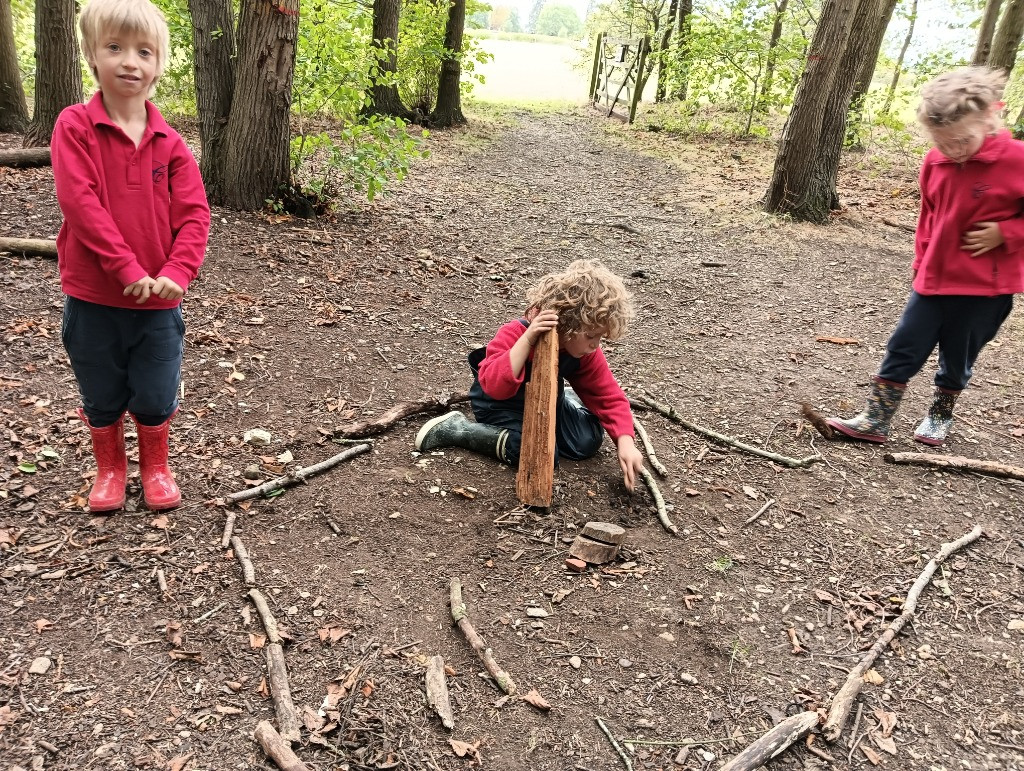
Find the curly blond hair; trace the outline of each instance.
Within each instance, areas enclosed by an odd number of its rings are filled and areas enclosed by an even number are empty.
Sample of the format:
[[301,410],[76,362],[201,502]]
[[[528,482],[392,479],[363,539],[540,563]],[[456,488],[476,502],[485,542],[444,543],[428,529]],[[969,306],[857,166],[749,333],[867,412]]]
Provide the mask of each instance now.
[[623,337],[630,322],[635,316],[631,293],[627,290],[621,278],[597,261],[587,260],[578,260],[569,264],[563,272],[547,274],[526,295],[529,310],[553,309],[559,316],[558,331],[563,334],[576,333],[589,328],[607,328],[606,338],[614,340]]
[[993,130],[999,128],[1000,119],[995,112],[990,113],[991,106],[1001,100],[1007,77],[1004,71],[981,66],[974,66],[956,69],[938,76],[927,83],[922,90],[922,100],[918,109],[918,119],[927,128],[941,128],[949,126],[966,117],[992,118]]

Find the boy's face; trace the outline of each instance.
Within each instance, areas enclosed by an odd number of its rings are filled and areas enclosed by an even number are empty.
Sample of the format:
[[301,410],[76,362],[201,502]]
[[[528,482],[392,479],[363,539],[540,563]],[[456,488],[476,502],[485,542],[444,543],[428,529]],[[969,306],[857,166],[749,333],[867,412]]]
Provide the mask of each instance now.
[[987,135],[993,132],[992,117],[985,113],[967,116],[947,126],[930,128],[930,133],[934,144],[946,157],[958,163],[963,163],[975,155],[981,148]]
[[106,30],[99,39],[91,64],[104,96],[119,97],[124,99],[147,98],[157,76],[158,58],[155,43],[139,33],[131,31],[112,32]]
[[607,335],[609,330],[604,327],[588,327],[577,332],[560,335],[560,348],[567,353],[576,358],[581,358],[597,350],[603,338]]

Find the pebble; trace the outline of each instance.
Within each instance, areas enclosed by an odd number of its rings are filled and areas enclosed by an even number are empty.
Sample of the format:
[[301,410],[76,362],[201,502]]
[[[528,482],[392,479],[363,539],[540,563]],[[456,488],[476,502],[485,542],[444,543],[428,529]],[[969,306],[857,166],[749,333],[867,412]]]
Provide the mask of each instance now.
[[48,672],[52,665],[52,661],[48,657],[43,656],[34,659],[30,665],[29,670],[28,670],[30,674],[43,675]]
[[715,754],[706,750],[701,753],[703,760],[707,762],[713,762],[716,758]]
[[256,428],[256,429],[247,430],[243,436],[243,441],[248,444],[261,445],[267,445],[271,443],[272,439],[272,435],[266,430]]
[[628,659],[624,658],[620,658],[618,661],[619,666],[623,668],[629,668],[633,666],[633,662]]
[[668,642],[675,642],[675,636],[668,632],[664,632],[660,634],[659,633],[658,637],[667,641]]
[[569,658],[569,664],[575,669],[580,669],[582,665],[582,659],[578,656],[573,656]]
[[259,480],[262,476],[262,472],[259,464],[251,464],[245,468],[243,475],[246,480]]
[[696,685],[698,682],[696,677],[691,674],[687,673],[682,673],[679,675],[679,679],[682,683],[690,685]]
[[564,563],[568,569],[574,572],[584,572],[587,568],[587,564],[585,561],[573,558],[567,558]]
[[545,618],[549,616],[548,612],[542,608],[536,607],[527,607],[526,612],[527,616],[533,618]]

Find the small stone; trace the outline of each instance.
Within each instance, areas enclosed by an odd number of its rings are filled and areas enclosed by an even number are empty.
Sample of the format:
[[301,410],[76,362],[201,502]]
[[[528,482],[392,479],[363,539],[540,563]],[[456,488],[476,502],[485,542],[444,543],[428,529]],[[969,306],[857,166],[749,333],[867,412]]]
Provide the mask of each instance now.
[[917,648],[916,651],[918,658],[922,660],[927,660],[934,659],[935,657],[930,645],[925,644]]
[[626,658],[620,658],[618,661],[619,666],[625,669],[627,669],[633,666],[633,662]]
[[52,661],[46,657],[38,657],[33,660],[28,670],[30,674],[43,675],[48,672],[52,665]]
[[580,669],[582,665],[582,659],[578,656],[573,656],[569,658],[569,664],[575,669]]
[[680,681],[685,684],[692,685],[696,685],[698,681],[696,677],[691,674],[687,673],[681,673],[679,676]]
[[565,563],[566,567],[571,571],[579,573],[585,572],[587,568],[587,564],[585,561],[573,558],[566,558]]
[[534,621],[529,624],[531,629],[539,630],[544,628],[544,622],[540,621]]
[[527,607],[526,612],[527,616],[533,618],[545,618],[549,616],[548,612],[542,608],[538,607]]
[[262,478],[262,472],[259,464],[251,464],[245,468],[243,475],[246,480],[257,480]]
[[243,437],[243,441],[248,444],[259,445],[267,445],[271,443],[273,438],[269,431],[257,428],[246,431]]
[[1008,622],[1007,629],[1013,631],[1024,631],[1024,619],[1013,619]]
[[700,754],[705,762],[713,762],[716,758],[715,754],[709,751],[705,750]]
[[659,633],[658,637],[669,642],[675,642],[676,637],[669,632],[664,632],[660,634]]

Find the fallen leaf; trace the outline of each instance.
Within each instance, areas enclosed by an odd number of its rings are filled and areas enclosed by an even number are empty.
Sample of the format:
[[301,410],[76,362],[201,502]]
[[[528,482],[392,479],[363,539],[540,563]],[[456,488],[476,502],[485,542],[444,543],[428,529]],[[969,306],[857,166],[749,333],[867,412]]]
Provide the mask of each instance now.
[[265,699],[270,697],[270,693],[269,688],[266,677],[263,677],[258,688],[257,689],[257,693]]
[[222,714],[231,715],[235,715],[240,714],[244,711],[240,708],[234,706],[217,704],[215,708],[216,711]]
[[253,633],[249,633],[249,637],[250,647],[253,649],[262,649],[265,645],[267,637],[264,635]]
[[451,490],[452,493],[471,500],[477,498],[477,491],[475,488],[457,487]]
[[286,464],[292,462],[294,459],[294,457],[290,450],[286,450],[277,456],[276,457],[277,461],[282,464]]
[[322,628],[317,631],[321,642],[328,642],[332,644],[351,634],[351,630],[343,628],[339,626],[330,626],[332,627]]
[[700,496],[701,492],[693,488],[685,488],[684,491],[685,495],[692,497]]
[[364,697],[369,698],[372,694],[375,689],[373,681],[368,679],[364,683],[361,692]]
[[33,623],[36,632],[41,634],[43,631],[47,631],[53,627],[53,623],[44,618],[40,618]]
[[743,486],[742,489],[745,495],[752,499],[756,500],[758,497],[758,492],[753,488],[749,486]]
[[6,726],[11,725],[18,719],[20,712],[13,710],[9,705],[0,706],[0,734],[2,734]]
[[151,521],[150,525],[157,529],[164,529],[164,530],[168,527],[169,521],[168,517],[165,515],[161,515]]
[[818,600],[823,602],[827,602],[837,607],[841,607],[842,604],[840,600],[830,593],[820,589],[815,589],[815,595]]
[[536,689],[531,689],[529,692],[521,696],[522,700],[543,711],[549,711],[552,707],[539,693]]
[[182,629],[181,623],[177,621],[168,621],[165,628],[165,635],[168,642],[177,649],[183,644]]
[[481,761],[478,749],[481,742],[477,741],[472,744],[453,739],[449,739],[449,743],[456,755],[461,758],[469,757],[475,762],[480,764]]
[[897,713],[890,712],[877,708],[872,711],[879,721],[883,737],[889,737],[897,724]]
[[884,683],[884,679],[875,669],[870,669],[862,676],[863,682],[875,685],[880,685]]
[[876,732],[871,732],[871,740],[883,751],[895,756],[897,753],[897,748],[894,740],[890,737],[880,735]]
[[182,771],[193,756],[192,754],[185,756],[178,756],[168,761],[166,767],[167,771]]
[[860,747],[871,764],[877,766],[881,764],[882,760],[881,756],[869,747],[861,743]]

